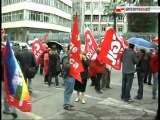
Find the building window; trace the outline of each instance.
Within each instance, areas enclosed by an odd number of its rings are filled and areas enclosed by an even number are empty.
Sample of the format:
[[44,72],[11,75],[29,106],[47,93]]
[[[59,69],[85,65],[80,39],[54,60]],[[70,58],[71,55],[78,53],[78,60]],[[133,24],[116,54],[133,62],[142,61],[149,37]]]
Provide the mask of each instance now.
[[122,26],[118,26],[118,32],[123,32],[123,27]]
[[113,17],[111,15],[109,18],[109,22],[113,22]]
[[107,26],[103,25],[102,24],[101,29],[102,32],[106,31],[106,27]]
[[93,25],[93,31],[98,31],[98,25]]
[[46,13],[44,13],[44,22],[49,22],[49,18],[50,14]]
[[93,5],[93,10],[98,10],[98,7],[99,3],[98,2],[94,2]]
[[101,18],[101,22],[107,22],[107,15],[102,15]]
[[86,2],[85,4],[85,8],[87,12],[89,10],[90,12],[91,8],[91,3],[90,2]]
[[93,15],[93,22],[98,22],[99,20],[99,15]]
[[54,3],[56,8],[59,8],[59,1],[57,0],[53,0],[56,2]]
[[85,15],[85,20],[83,21],[87,22],[91,22],[91,15]]
[[118,21],[123,21],[124,19],[124,17],[122,16],[118,16]]

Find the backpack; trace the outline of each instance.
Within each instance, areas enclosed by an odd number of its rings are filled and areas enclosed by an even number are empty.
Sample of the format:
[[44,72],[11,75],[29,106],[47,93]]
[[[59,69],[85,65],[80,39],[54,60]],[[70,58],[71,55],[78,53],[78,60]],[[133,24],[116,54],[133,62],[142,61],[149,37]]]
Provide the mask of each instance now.
[[70,71],[69,67],[70,69],[69,58],[68,56],[64,56],[62,59],[62,65],[61,76],[64,78],[68,76],[69,76],[69,69]]

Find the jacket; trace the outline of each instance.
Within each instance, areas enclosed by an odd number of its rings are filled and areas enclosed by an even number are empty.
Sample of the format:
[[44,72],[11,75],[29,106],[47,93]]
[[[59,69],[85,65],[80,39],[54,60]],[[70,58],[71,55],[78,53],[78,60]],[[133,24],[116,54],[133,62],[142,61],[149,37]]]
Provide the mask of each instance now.
[[127,49],[123,52],[121,57],[122,67],[122,72],[125,73],[135,73],[136,71],[135,65],[138,64],[139,60],[138,56],[136,54],[133,49],[129,48]]
[[150,64],[151,72],[154,73],[158,72],[158,52],[157,52],[151,57]]
[[147,70],[147,59],[144,58],[146,57],[143,57],[139,59],[139,62],[136,66],[136,71],[141,73],[145,73]]
[[19,52],[17,56],[17,60],[19,61],[21,69],[25,77],[27,76],[25,76],[26,72],[26,69],[29,68],[35,68],[38,72],[38,66],[37,66],[34,54],[29,50],[28,49],[24,49],[24,50]]
[[106,69],[105,71],[105,63],[100,63],[102,62],[97,59],[96,59],[92,61],[90,61],[90,65],[88,69],[89,73],[90,78],[91,77],[97,75],[99,73],[105,73]]
[[50,76],[55,77],[59,74],[60,74],[60,70],[58,70],[60,66],[60,59],[59,54],[55,51],[50,50],[49,55],[49,74]]
[[49,53],[47,52],[45,53],[44,54],[44,61],[43,59],[44,63],[44,75],[47,75],[48,74],[49,62]]

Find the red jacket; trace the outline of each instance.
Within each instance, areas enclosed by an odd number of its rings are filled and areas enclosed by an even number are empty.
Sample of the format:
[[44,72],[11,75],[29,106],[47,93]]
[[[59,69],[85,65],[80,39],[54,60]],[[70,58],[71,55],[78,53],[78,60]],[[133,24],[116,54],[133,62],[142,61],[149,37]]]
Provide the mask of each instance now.
[[44,54],[44,75],[47,75],[48,74],[49,62],[49,53],[47,52],[45,53]]
[[150,66],[152,73],[154,73],[158,72],[158,52],[157,52],[153,55],[152,56],[150,62]]
[[90,62],[90,65],[88,69],[89,75],[90,77],[94,76],[99,73],[105,73],[106,69],[105,71],[105,63],[101,63],[100,61],[96,59],[96,60]]

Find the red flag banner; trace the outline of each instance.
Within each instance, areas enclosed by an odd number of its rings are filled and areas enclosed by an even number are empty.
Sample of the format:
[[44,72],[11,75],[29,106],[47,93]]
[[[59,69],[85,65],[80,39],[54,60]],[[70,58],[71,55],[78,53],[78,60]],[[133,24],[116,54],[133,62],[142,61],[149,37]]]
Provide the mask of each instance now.
[[96,56],[96,50],[98,47],[98,46],[89,28],[87,27],[85,31],[85,51],[87,55],[90,60],[95,58],[93,57]]
[[36,39],[33,44],[32,46],[32,50],[35,56],[37,64],[39,65],[41,62],[40,56],[42,55],[42,54],[46,49],[40,40]]
[[48,34],[47,33],[44,37],[44,38],[42,42],[42,43],[46,43],[46,42],[48,38]]
[[106,31],[106,35],[105,35],[103,43],[101,45],[101,50],[98,56],[98,59],[101,60],[109,65],[113,68],[117,70],[120,70],[121,68],[121,64],[120,59],[122,52],[121,53],[122,45],[121,41],[117,36],[115,30],[112,28],[110,28],[110,29]]
[[79,34],[78,26],[78,22],[77,17],[75,17],[73,22],[72,33],[71,41],[70,52],[69,51],[70,55],[70,75],[72,76],[77,80],[81,82],[82,82],[82,81],[81,77],[80,72],[83,72],[84,71],[80,57],[81,51],[81,44]]

